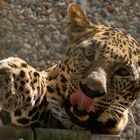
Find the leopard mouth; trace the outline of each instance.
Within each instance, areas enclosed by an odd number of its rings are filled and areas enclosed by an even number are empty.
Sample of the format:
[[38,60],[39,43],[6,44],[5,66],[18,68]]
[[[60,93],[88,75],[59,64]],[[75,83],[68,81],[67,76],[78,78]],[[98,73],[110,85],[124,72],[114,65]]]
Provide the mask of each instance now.
[[79,120],[83,122],[88,120],[90,118],[90,114],[94,112],[96,107],[94,100],[94,98],[98,98],[104,95],[106,93],[102,93],[99,91],[94,91],[89,88],[86,84],[82,84],[80,81],[80,87],[81,91],[77,91],[71,94],[70,97],[70,112]]
[[70,111],[78,120],[83,122],[89,119],[90,115],[89,114],[88,115],[86,111],[82,111],[78,110],[78,109],[77,105],[72,106],[70,107]]
[[[91,93],[92,91],[86,87],[82,86],[81,82],[80,84],[80,88],[82,89],[81,91],[77,91],[71,94],[70,99],[70,112],[77,118],[79,119],[77,120],[84,121],[88,120],[90,116],[89,114],[94,108],[94,103],[93,99],[91,95],[92,95]],[[87,96],[87,94],[89,95],[91,96]]]

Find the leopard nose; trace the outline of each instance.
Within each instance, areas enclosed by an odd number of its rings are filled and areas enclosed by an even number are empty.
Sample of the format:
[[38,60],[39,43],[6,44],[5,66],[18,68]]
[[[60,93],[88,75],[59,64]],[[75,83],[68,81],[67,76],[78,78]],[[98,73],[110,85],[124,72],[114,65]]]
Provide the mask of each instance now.
[[99,95],[99,96],[104,94],[107,93],[107,81],[106,74],[104,70],[100,68],[101,69],[95,70],[97,71],[92,71],[82,82],[83,85],[87,85],[90,90],[94,91],[94,92],[96,96]]
[[80,86],[82,90],[88,97],[92,98],[96,98],[104,96],[106,93],[104,92],[102,92],[98,90],[93,90],[88,87],[88,85],[84,84],[85,85],[80,84]]
[[86,94],[88,97],[95,98],[101,97],[105,95],[106,93],[105,92],[101,93],[100,91],[93,91],[91,92]]
[[107,92],[102,92],[102,93],[99,91],[95,91],[95,94],[93,91],[94,96],[97,97],[101,97],[105,95],[106,93]]

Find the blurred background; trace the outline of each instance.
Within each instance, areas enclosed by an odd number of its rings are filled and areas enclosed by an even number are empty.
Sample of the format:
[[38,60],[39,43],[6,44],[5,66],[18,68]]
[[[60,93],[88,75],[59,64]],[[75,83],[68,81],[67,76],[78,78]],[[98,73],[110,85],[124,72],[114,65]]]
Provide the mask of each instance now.
[[[114,26],[118,28],[124,32],[132,35],[140,44],[140,0],[0,0],[0,59],[6,58],[10,56],[19,57],[27,61],[31,65],[39,70],[42,70],[47,68],[51,65],[58,62],[61,58],[67,48],[68,40],[65,30],[67,26],[66,15],[66,11],[69,3],[76,2],[80,4],[92,22],[98,24],[104,24]],[[122,140],[140,140],[140,133],[132,123],[129,123],[128,127],[126,128],[124,133],[122,133]],[[133,112],[136,124],[140,127],[140,97],[135,104],[133,108]]]

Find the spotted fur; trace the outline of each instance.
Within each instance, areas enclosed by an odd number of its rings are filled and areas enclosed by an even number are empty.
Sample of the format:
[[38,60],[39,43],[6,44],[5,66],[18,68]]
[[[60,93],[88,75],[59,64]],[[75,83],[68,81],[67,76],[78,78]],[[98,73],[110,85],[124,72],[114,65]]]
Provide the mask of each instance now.
[[[102,25],[96,25],[90,22],[81,9],[77,4],[74,3],[69,6],[67,15],[69,23],[67,30],[70,40],[69,46],[65,54],[60,63],[44,71],[40,72],[37,71],[20,58],[10,58],[0,61],[0,103],[2,110],[0,115],[2,123],[6,123],[5,118],[6,115],[9,123],[19,126],[33,126],[57,128],[80,129],[87,129],[94,133],[103,133],[118,134],[124,129],[129,119],[128,114],[140,91],[140,49],[138,43],[130,36],[113,27]],[[81,91],[92,99],[95,105],[94,109],[90,112],[82,112],[78,110],[76,106],[72,106],[70,102],[70,96],[77,91]]]

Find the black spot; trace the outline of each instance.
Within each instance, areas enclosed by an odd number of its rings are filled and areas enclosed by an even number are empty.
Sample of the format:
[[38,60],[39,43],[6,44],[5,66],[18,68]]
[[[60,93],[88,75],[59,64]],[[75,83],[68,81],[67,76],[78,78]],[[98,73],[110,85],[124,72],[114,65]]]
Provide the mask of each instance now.
[[47,79],[46,80],[50,81],[54,78],[50,76],[49,76],[45,78]]
[[129,52],[129,57],[132,58],[132,53],[129,49],[128,54]]
[[116,99],[117,100],[120,98],[117,96]]
[[22,124],[26,124],[29,123],[29,119],[25,118],[21,118],[16,121]]
[[138,65],[140,66],[140,61],[138,61]]
[[13,75],[14,80],[16,76],[14,72]]
[[36,112],[33,116],[31,120],[32,121],[38,120],[39,114],[39,112]]
[[62,95],[60,93],[60,89],[57,84],[56,90],[58,95]]
[[131,94],[127,94],[122,97],[125,99],[126,99],[131,96]]
[[40,88],[42,94],[44,91],[44,87],[42,83],[41,84],[41,87]]
[[24,89],[23,86],[20,86],[19,89],[21,91],[25,90]]
[[48,85],[47,88],[48,92],[53,93],[54,93],[54,91],[53,87],[52,87]]
[[14,84],[15,89],[17,89],[17,83],[15,81]]
[[15,64],[8,64],[9,66],[13,68],[17,68],[17,65]]
[[20,77],[23,78],[25,77],[25,73],[22,69],[20,72]]
[[38,72],[34,72],[34,75],[35,77],[40,75],[39,74]]
[[63,85],[63,92],[66,92],[67,88],[67,86],[65,85]]
[[45,115],[44,120],[45,125],[48,121],[50,117],[50,111],[48,110]]
[[17,106],[17,102],[14,102],[14,106],[16,107]]
[[24,81],[20,81],[21,86],[22,85],[25,85],[25,82]]
[[123,44],[126,45],[126,43],[127,42],[123,41]]
[[2,122],[3,125],[7,125],[11,123],[11,118],[9,112],[8,112],[1,110],[0,113],[0,118]]
[[7,77],[5,80],[5,81],[7,84],[9,80],[8,79]]
[[[135,86],[133,84],[129,89],[129,91],[134,92]],[[131,93],[129,93],[129,96],[131,96]],[[127,93],[127,95],[128,95],[128,94]]]
[[50,81],[56,79],[58,75],[54,75],[56,76],[50,76],[46,77],[46,80]]
[[47,107],[48,103],[48,100],[47,102],[45,95],[42,101],[39,106],[39,110],[40,109],[44,106]]
[[117,59],[118,55],[115,55],[113,59]]
[[7,99],[10,95],[11,93],[9,91],[7,94],[6,92],[5,98]]
[[27,90],[26,93],[29,94],[30,92],[30,90]]
[[67,64],[68,60],[69,59],[65,59],[64,62],[65,66]]
[[128,106],[128,103],[126,103],[121,102],[119,103],[125,106]]
[[39,110],[40,109],[44,106],[43,102],[43,100],[39,106]]
[[108,36],[109,34],[109,32],[104,32],[102,35]]
[[35,88],[33,82],[30,83],[33,90],[35,90]]
[[38,85],[37,90],[39,94],[40,92],[40,87]]
[[25,100],[28,102],[32,101],[31,100],[31,97],[29,97]]
[[35,102],[35,104],[38,104],[39,100],[40,101],[39,97]]
[[17,78],[16,81],[19,81],[21,79]]
[[40,123],[38,122],[34,122],[30,124],[30,127],[40,127]]
[[37,83],[37,79],[36,78],[33,82],[33,83]]
[[25,63],[21,63],[21,66],[25,68],[27,67],[27,64]]
[[33,109],[29,111],[28,116],[31,116],[36,112],[38,108],[36,107],[33,108]]
[[21,110],[15,110],[14,115],[17,116],[21,116]]
[[45,111],[43,111],[40,116],[39,119],[39,121],[43,120],[45,116]]
[[[68,56],[70,53],[71,49],[69,47],[66,52],[66,56]],[[78,39],[78,41],[79,41],[79,40]],[[79,45],[79,42],[78,43]]]
[[67,80],[62,74],[61,77],[61,81],[62,83],[66,83],[67,81]]

